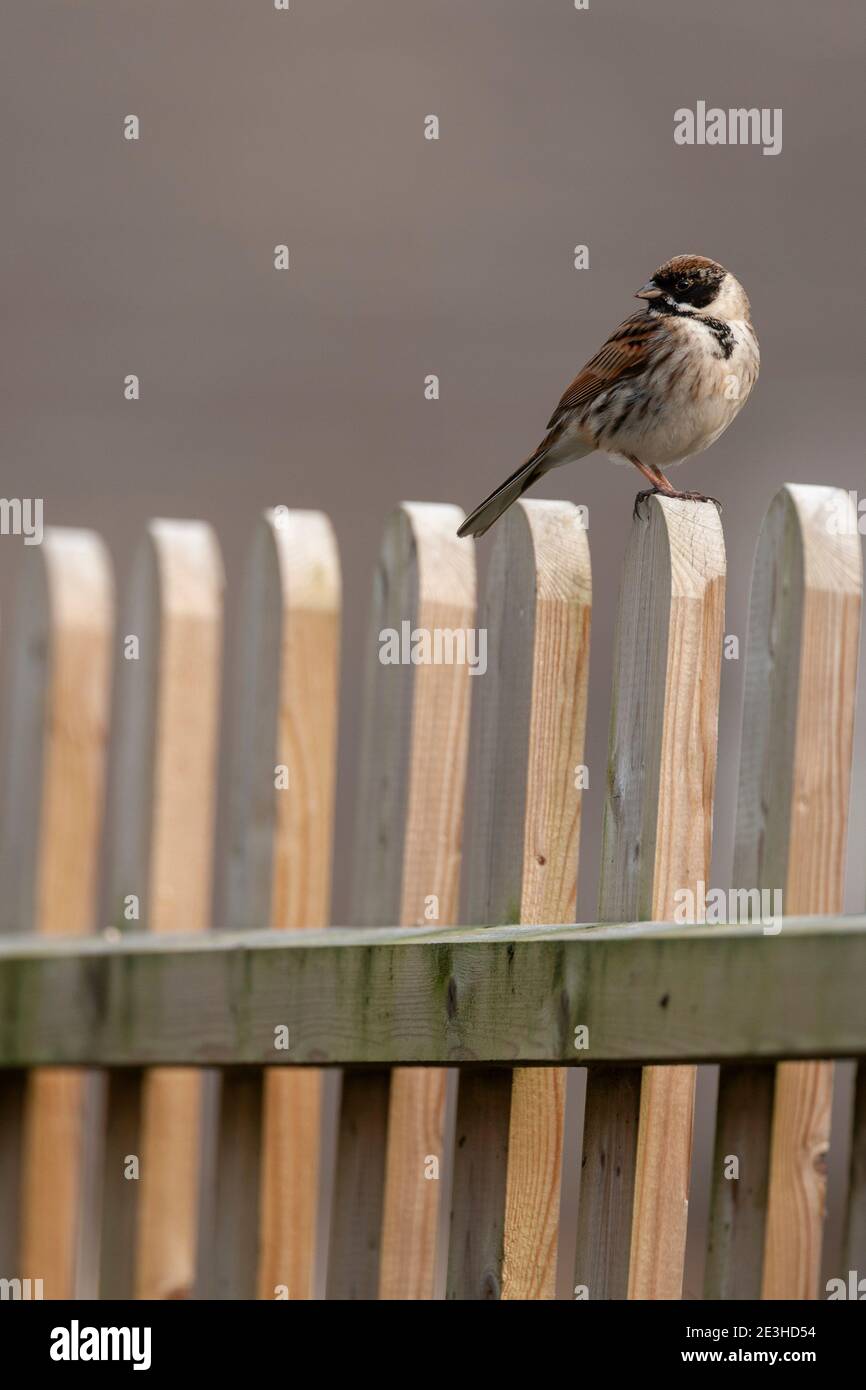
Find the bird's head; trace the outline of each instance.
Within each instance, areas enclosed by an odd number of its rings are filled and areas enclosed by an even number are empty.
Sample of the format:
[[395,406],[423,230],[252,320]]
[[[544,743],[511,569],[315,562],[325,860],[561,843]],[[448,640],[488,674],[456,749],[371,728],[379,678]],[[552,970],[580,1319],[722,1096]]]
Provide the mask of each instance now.
[[709,314],[722,320],[745,319],[749,317],[749,302],[744,290],[734,276],[718,263],[702,256],[688,254],[676,256],[661,266],[635,296],[649,301],[651,307],[676,311],[689,311]]

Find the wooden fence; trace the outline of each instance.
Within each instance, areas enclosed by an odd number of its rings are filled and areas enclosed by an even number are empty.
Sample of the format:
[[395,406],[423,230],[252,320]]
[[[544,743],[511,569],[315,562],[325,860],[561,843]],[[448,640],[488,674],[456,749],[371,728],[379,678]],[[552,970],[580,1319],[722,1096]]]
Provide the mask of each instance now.
[[[725,579],[723,527],[713,507],[654,496],[632,523],[619,603],[607,768],[584,750],[591,611],[590,548],[579,510],[567,503],[523,501],[498,526],[481,601],[477,603],[473,543],[455,537],[462,513],[448,505],[404,504],[388,522],[375,578],[365,674],[350,927],[329,928],[340,614],[339,563],[328,521],[318,513],[266,513],[253,540],[245,593],[226,863],[212,880],[223,589],[219,548],[204,523],[156,522],[148,527],[118,624],[106,551],[92,533],[53,530],[27,555],[15,632],[0,843],[0,1278],[40,1280],[46,1297],[553,1298],[563,1268],[576,1297],[676,1299],[682,1295],[697,1063],[720,1063],[705,1297],[824,1297],[819,1279],[835,1059],[857,1059],[841,1276],[866,1265],[866,918],[841,918],[861,600],[860,540],[850,499],[830,487],[786,486],[773,501],[759,536],[751,594],[733,877],[721,925],[709,889]],[[582,790],[607,775],[598,924],[574,927]],[[580,1162],[562,1168],[568,1068],[587,1068]],[[576,1238],[560,1238],[560,1199],[579,1188]],[[113,666],[115,715],[108,808],[103,810]],[[784,921],[765,908],[781,892]]]

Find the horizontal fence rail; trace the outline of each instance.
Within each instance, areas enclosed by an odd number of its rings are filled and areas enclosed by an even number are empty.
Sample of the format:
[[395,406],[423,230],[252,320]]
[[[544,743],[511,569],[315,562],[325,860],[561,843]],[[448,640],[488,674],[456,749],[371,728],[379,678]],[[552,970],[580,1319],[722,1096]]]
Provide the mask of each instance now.
[[295,933],[264,931],[165,936],[130,934],[120,940],[6,937],[0,943],[0,1063],[2,1067],[65,1066],[405,1065],[659,1063],[842,1057],[866,1055],[866,1026],[862,982],[866,975],[866,917],[786,919],[776,935],[759,926],[679,926],[652,924],[558,927],[324,929]]

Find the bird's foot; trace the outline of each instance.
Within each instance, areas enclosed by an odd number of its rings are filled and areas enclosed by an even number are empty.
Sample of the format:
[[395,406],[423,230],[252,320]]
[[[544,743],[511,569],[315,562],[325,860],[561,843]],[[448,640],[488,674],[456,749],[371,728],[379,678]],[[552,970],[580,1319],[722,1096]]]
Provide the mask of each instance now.
[[685,500],[714,504],[721,514],[722,505],[719,499],[703,494],[697,491],[674,491],[666,492],[660,488],[655,487],[639,492],[635,498],[633,516],[639,517],[641,504],[652,495],[660,495]]
[[633,510],[633,517],[637,519],[640,515],[640,509],[643,502],[653,495],[671,495],[664,493],[662,489],[657,487],[652,487],[636,493]]
[[722,505],[719,499],[701,493],[697,491],[680,491],[676,494],[680,499],[708,503],[713,503],[721,513]]

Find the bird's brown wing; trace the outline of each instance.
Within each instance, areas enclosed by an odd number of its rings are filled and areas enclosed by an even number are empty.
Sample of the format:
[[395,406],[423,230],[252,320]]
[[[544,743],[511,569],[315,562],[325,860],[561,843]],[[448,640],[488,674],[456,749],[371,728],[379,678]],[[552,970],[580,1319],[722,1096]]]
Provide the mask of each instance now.
[[644,370],[650,356],[660,349],[668,331],[665,321],[644,311],[639,311],[623,322],[611,335],[603,346],[578,374],[565,391],[547,426],[548,430],[554,429],[570,411],[584,407],[603,391],[618,382],[638,374]]

